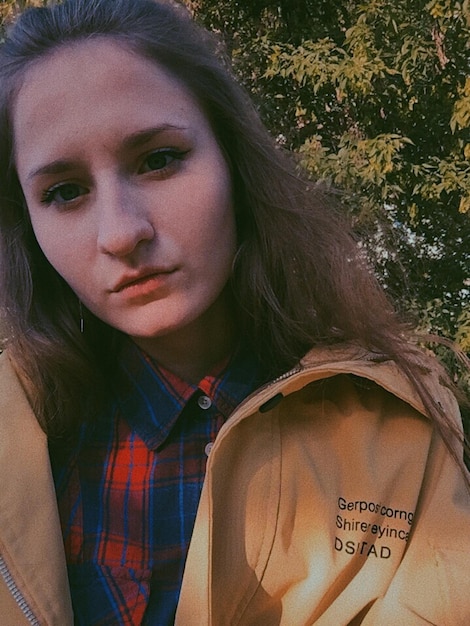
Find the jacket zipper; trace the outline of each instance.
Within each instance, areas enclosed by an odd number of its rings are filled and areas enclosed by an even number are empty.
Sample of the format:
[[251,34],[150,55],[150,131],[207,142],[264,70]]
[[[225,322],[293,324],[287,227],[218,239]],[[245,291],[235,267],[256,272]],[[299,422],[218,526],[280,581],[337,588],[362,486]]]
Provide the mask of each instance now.
[[285,380],[301,372],[303,368],[300,366],[295,366],[295,367],[288,371],[280,375],[265,385],[265,389],[283,380]]
[[304,369],[298,365],[290,370],[267,382],[247,396],[238,406],[236,410],[237,411],[253,400],[256,396],[265,391],[269,389],[276,384],[293,376],[301,372]]
[[0,555],[0,575],[3,579],[14,600],[31,626],[40,626],[40,623],[28,605],[26,600],[16,585],[12,576],[3,558]]

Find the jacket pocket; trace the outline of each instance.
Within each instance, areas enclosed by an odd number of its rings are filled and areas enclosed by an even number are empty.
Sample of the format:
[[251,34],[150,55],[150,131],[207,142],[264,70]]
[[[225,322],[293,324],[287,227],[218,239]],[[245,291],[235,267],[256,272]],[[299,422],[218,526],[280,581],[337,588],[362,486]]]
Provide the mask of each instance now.
[[420,559],[419,552],[415,552],[412,563],[397,572],[396,576],[385,595],[375,601],[362,620],[354,621],[350,624],[365,626],[470,626],[470,620],[470,554],[465,550],[437,547],[424,544]]
[[432,546],[429,554],[431,558],[427,559],[420,567],[419,561],[414,569],[414,577],[404,587],[402,594],[403,605],[410,613],[410,624],[420,624],[419,619],[425,624],[431,624],[435,626],[470,626],[470,571],[469,564],[470,556],[467,551],[457,549]]

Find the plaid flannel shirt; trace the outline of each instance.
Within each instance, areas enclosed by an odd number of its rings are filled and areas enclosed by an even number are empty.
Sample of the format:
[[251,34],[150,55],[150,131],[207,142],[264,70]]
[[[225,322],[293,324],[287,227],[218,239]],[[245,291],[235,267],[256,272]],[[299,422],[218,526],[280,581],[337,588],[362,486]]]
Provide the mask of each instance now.
[[130,341],[126,343],[120,363],[126,381],[113,406],[97,423],[83,427],[79,442],[74,450],[66,454],[51,446],[51,459],[62,527],[76,625],[84,626],[152,625],[161,626],[173,624],[180,590],[185,560],[192,532],[204,477],[208,451],[222,425],[236,406],[262,382],[259,366],[250,354],[240,349],[230,362],[218,367],[196,385],[188,384],[156,364]]

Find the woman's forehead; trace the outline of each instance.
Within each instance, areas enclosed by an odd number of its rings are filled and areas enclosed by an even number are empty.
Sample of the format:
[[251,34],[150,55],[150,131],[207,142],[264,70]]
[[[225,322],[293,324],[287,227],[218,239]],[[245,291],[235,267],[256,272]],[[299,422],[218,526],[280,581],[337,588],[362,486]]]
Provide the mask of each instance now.
[[54,96],[68,93],[83,90],[84,86],[99,81],[103,90],[112,87],[124,87],[123,80],[127,83],[134,83],[145,75],[145,81],[151,82],[153,76],[157,75],[178,86],[182,90],[186,90],[183,81],[158,61],[139,54],[115,37],[101,36],[90,39],[61,45],[33,61],[26,70],[19,91],[22,91],[32,83],[36,90],[39,82],[43,88],[43,95],[53,92]]
[[194,133],[201,129],[205,130],[208,123],[201,108],[191,93],[180,80],[161,65],[139,56],[114,42],[103,39],[65,47],[35,64],[28,72],[16,98],[13,114],[16,158],[26,153],[30,161],[37,146],[43,153],[46,146],[54,147],[53,153],[64,144],[79,144],[86,139],[94,139],[96,134],[103,136],[103,142],[108,134],[117,139],[144,129],[165,127],[190,128]]

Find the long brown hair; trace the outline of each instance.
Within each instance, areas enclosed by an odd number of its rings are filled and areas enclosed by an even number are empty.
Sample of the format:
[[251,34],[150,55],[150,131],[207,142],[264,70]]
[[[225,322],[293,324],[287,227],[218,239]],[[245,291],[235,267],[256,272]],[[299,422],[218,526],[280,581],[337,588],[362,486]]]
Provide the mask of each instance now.
[[86,333],[80,333],[78,299],[45,258],[34,237],[12,157],[13,141],[10,116],[17,92],[29,66],[61,47],[93,37],[111,37],[136,53],[166,67],[183,81],[204,110],[231,169],[239,245],[233,268],[232,287],[237,303],[240,332],[274,375],[290,367],[312,346],[351,340],[395,360],[412,381],[452,452],[454,435],[461,438],[423,384],[414,349],[406,340],[406,332],[363,258],[359,248],[327,198],[299,170],[291,157],[278,148],[265,130],[249,100],[217,53],[218,42],[206,31],[198,27],[183,10],[170,3],[147,0],[67,0],[62,4],[25,11],[14,24],[0,52],[0,191],[1,279],[3,306],[11,353],[35,389],[35,409],[42,426],[52,435],[67,429],[102,400],[112,376],[119,334],[86,311]]

